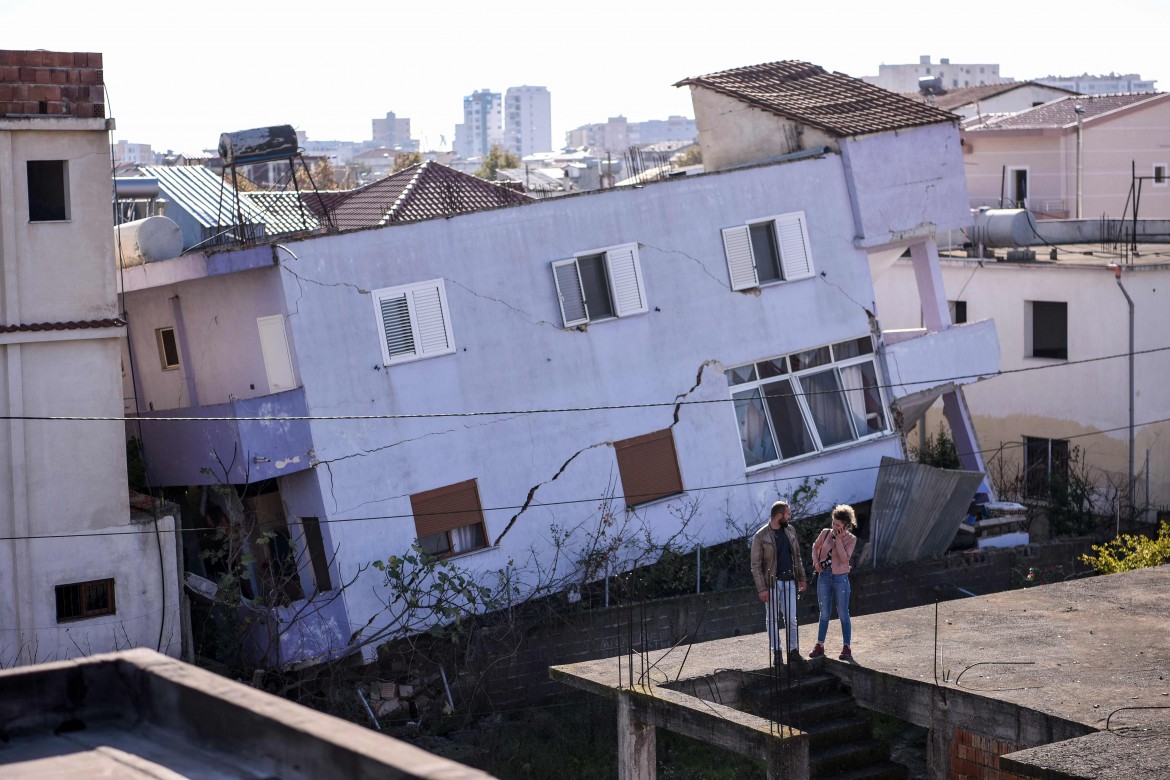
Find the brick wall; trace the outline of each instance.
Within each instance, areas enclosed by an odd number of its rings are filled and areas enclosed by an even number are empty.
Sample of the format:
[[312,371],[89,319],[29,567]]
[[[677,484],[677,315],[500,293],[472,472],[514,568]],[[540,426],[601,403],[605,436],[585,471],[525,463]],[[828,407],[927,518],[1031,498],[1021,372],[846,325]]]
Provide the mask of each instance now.
[[1026,780],[1025,776],[999,769],[998,757],[1019,750],[1020,746],[974,733],[960,727],[956,727],[950,745],[950,768],[949,777],[953,780]]
[[103,82],[102,54],[96,53],[0,50],[0,117],[29,115],[66,116],[82,118],[105,117]]
[[[523,637],[506,658],[497,658],[481,692],[494,708],[547,703],[567,690],[547,677],[548,666],[615,656],[629,652],[631,641],[636,648],[662,649],[680,642],[705,641],[764,631],[764,613],[752,586],[557,616]],[[963,589],[980,595],[1019,587],[1021,575],[1031,567],[1047,572],[1061,566],[1063,576],[1088,569],[1076,561],[1082,553],[1091,552],[1091,541],[1085,540],[1024,547],[976,551],[876,570],[857,570],[852,573],[851,615],[858,616],[923,605],[964,596]],[[807,594],[801,597],[797,612],[806,651],[810,648],[818,613],[815,595]]]

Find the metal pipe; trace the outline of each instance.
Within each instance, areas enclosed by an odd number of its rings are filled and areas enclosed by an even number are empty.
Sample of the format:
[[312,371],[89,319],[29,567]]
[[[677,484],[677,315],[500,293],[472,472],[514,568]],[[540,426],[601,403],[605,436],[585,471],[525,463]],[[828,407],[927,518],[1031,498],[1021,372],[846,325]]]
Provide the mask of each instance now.
[[1076,140],[1076,219],[1082,219],[1083,177],[1083,117],[1085,110],[1083,105],[1078,104],[1073,107],[1076,114],[1077,131]]
[[1127,486],[1127,497],[1130,513],[1134,507],[1134,486],[1135,430],[1134,413],[1135,371],[1134,367],[1135,355],[1135,310],[1134,303],[1121,281],[1121,266],[1117,264],[1111,264],[1117,284],[1125,297],[1129,308],[1128,325],[1129,329],[1128,370],[1128,387],[1129,391],[1128,408],[1129,415],[1128,424],[1128,436],[1129,440]]

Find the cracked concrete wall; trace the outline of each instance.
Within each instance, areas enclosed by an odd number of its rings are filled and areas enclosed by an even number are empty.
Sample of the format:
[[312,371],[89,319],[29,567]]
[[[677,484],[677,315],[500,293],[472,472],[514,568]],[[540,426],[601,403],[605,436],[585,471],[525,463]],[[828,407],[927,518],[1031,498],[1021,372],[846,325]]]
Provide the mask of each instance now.
[[[826,476],[825,506],[870,498],[881,456],[903,454],[896,434],[748,474],[723,369],[869,334],[873,287],[865,251],[857,247],[847,178],[840,155],[681,179],[400,226],[291,240],[272,254],[277,268],[246,270],[255,249],[215,256],[224,273],[150,291],[157,313],[176,290],[182,296],[192,354],[210,357],[196,371],[223,377],[216,390],[197,374],[201,404],[230,385],[248,387],[251,367],[263,371],[258,352],[247,366],[231,351],[248,352],[247,339],[228,335],[227,326],[252,333],[272,293],[268,282],[280,285],[292,347],[310,416],[363,416],[370,419],[310,421],[316,467],[281,479],[282,496],[291,515],[320,517],[328,548],[339,550],[335,578],[346,581],[373,560],[405,552],[416,537],[410,495],[466,480],[477,479],[489,541],[502,544],[458,558],[460,567],[489,574],[514,564],[530,582],[536,565],[548,569],[554,547],[550,525],[578,529],[570,544],[576,548],[610,493],[620,522],[626,516],[613,442],[671,428],[687,495],[638,506],[634,520],[661,539],[678,531],[688,502],[699,502],[686,544],[722,542],[744,527],[762,523],[769,503],[806,477]],[[648,312],[565,330],[550,264],[578,254],[629,243],[637,243]],[[721,229],[801,210],[805,212],[815,276],[739,293],[730,290]],[[448,303],[455,354],[383,366],[380,325],[369,291],[441,278]],[[380,609],[378,572],[365,571],[344,599],[355,629]],[[135,348],[156,362],[157,348],[150,341]]]
[[[615,509],[625,510],[612,442],[672,426],[684,485],[702,503],[690,529],[696,541],[709,544],[729,537],[728,514],[738,523],[763,522],[763,508],[795,478],[844,471],[830,478],[831,501],[859,500],[871,495],[875,476],[864,468],[901,451],[896,436],[752,475],[749,486],[731,403],[682,405],[675,422],[676,401],[729,401],[721,368],[870,333],[864,303],[874,297],[865,255],[853,245],[852,217],[840,157],[742,170],[409,225],[294,241],[278,259],[310,413],[379,415],[506,411],[483,416],[312,422],[321,499],[343,578],[370,560],[404,552],[416,536],[409,495],[473,478],[477,480],[489,538],[494,542],[515,519],[501,546],[458,558],[459,565],[484,572],[524,564],[533,549],[546,565],[551,548],[550,524],[570,527],[595,520],[602,497],[616,491]],[[564,330],[549,263],[584,251],[637,242],[649,312]],[[817,277],[746,294],[730,291],[720,229],[796,210],[806,212]],[[368,290],[439,278],[444,279],[456,354],[385,367],[379,351],[379,326]],[[375,574],[370,574],[346,595],[351,618],[357,626],[378,608]],[[638,508],[638,515],[662,537],[679,529],[677,498]],[[526,410],[631,405],[627,408],[529,415]],[[294,514],[303,511],[302,498],[285,496]]]
[[938,124],[842,140],[841,147],[854,210],[856,235],[861,245],[872,247],[887,244],[906,244],[910,239],[929,237],[941,232],[970,226],[972,219],[969,211],[966,179],[957,128],[949,124]]

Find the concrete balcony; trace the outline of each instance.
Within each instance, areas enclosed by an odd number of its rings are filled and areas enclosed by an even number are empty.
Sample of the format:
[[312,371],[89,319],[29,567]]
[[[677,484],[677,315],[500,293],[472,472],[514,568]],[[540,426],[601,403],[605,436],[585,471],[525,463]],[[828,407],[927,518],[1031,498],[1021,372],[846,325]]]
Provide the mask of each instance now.
[[304,417],[307,413],[303,387],[288,391],[220,404],[140,414],[142,437],[147,458],[147,476],[153,486],[169,486],[253,483],[310,468],[312,443],[308,420],[288,417]]
[[997,374],[1000,368],[1000,349],[994,320],[985,320],[955,326],[933,333],[921,329],[884,331],[882,335],[884,360],[890,382],[889,395],[895,407],[899,408],[908,422],[916,419],[941,395],[956,388]]

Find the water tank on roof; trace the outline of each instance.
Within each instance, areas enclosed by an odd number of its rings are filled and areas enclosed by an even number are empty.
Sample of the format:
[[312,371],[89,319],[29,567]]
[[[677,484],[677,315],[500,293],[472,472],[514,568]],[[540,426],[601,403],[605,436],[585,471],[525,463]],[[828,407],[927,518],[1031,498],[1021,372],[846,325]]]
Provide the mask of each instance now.
[[942,95],[946,91],[943,85],[943,80],[941,76],[923,76],[918,79],[919,92],[924,95]]
[[1038,232],[1029,212],[1023,209],[986,209],[981,209],[975,214],[972,235],[972,242],[990,247],[1015,247],[1026,246],[1038,243]]
[[280,125],[221,134],[218,150],[219,155],[225,165],[240,165],[276,159],[286,159],[296,156],[298,149],[298,141],[296,132],[291,125]]
[[119,253],[121,267],[126,268],[149,262],[171,259],[180,256],[183,248],[183,240],[180,227],[172,220],[163,216],[152,216],[144,219],[128,222],[115,226],[115,250]]

